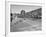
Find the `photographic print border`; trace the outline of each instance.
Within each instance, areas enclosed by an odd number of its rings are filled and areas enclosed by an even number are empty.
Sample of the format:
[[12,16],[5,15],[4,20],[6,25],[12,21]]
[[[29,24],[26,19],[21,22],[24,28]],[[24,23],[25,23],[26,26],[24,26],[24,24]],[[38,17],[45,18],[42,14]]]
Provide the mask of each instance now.
[[[6,13],[5,14],[6,14],[6,25],[5,25],[6,30],[5,30],[7,35],[9,32],[10,34],[15,34],[16,32],[10,32],[10,4],[17,4],[17,5],[36,5],[39,6],[39,5],[42,6],[42,14],[44,11],[43,12],[44,4],[41,3],[29,3],[29,2],[12,2],[12,1],[7,1],[5,2],[6,5],[5,6],[6,6]],[[43,24],[42,24],[42,31],[31,31],[29,33],[31,33],[31,34],[33,33],[34,35],[35,33],[37,34],[37,33],[40,34],[40,33],[42,34],[42,33],[46,33],[44,32]],[[43,18],[43,17],[42,18]],[[43,20],[43,19],[42,19]],[[43,23],[43,22],[42,23]],[[28,32],[27,33],[28,33]]]

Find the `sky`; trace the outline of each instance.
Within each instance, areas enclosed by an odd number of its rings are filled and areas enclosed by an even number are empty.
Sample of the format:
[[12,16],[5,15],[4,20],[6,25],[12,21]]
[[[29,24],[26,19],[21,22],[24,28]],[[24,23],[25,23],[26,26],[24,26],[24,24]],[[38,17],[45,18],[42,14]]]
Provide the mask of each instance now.
[[41,8],[41,6],[37,6],[31,5],[10,5],[11,12],[14,13],[20,13],[22,11],[20,10],[25,10],[27,12],[40,8]]

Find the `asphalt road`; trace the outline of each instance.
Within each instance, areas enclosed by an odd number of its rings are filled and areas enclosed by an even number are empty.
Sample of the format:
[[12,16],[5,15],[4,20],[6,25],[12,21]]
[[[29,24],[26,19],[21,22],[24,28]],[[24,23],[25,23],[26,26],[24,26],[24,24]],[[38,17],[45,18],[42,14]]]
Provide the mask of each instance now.
[[[19,18],[15,20],[13,20],[12,24],[11,22],[10,30],[11,32],[15,32],[24,31],[41,31],[42,30],[42,26],[41,19],[37,19],[27,18]],[[18,21],[18,22],[17,23],[17,21]]]

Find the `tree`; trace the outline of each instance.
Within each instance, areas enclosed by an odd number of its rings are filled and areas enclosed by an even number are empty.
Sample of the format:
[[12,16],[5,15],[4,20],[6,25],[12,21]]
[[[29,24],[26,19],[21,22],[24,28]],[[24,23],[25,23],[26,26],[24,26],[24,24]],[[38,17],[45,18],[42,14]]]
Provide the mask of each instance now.
[[25,15],[25,10],[21,10],[21,15]]

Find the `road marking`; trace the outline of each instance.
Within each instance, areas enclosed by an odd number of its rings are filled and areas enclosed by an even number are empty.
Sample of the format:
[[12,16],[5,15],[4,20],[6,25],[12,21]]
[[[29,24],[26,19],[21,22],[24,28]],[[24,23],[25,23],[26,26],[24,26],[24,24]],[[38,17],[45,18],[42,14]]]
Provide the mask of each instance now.
[[29,21],[23,20],[23,22],[28,23],[30,25],[32,24],[28,22]]

